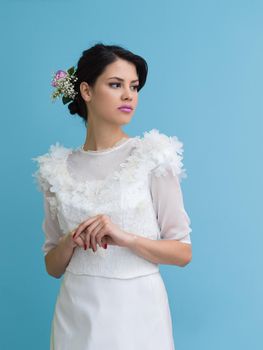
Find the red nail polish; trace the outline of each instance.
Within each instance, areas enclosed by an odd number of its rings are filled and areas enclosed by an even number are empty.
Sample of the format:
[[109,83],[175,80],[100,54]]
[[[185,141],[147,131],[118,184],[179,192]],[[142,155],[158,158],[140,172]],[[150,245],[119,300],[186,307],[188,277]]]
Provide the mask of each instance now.
[[87,245],[88,244],[84,243],[84,249],[87,250]]
[[73,234],[73,240],[75,238],[76,232]]
[[105,248],[103,249],[107,249],[107,243],[105,243],[103,247]]

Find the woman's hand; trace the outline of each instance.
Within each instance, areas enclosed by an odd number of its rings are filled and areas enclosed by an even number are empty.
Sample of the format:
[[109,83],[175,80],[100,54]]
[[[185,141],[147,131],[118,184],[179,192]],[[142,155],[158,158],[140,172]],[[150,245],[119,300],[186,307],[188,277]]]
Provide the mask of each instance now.
[[80,234],[78,238],[74,239],[73,238],[74,235],[76,231],[76,229],[73,230],[64,236],[63,236],[59,238],[59,243],[60,241],[64,241],[63,243],[68,247],[73,248],[77,247],[75,246],[84,247],[85,241],[85,234],[83,233]]
[[105,244],[117,245],[122,247],[126,247],[131,238],[131,234],[128,233],[120,229],[117,225],[113,223],[108,215],[103,214],[99,214],[90,218],[79,225],[79,226],[75,231],[74,237],[74,241],[78,241],[81,235],[85,234],[84,243],[86,245],[86,249],[92,247],[94,253],[97,249],[97,243],[101,247]]

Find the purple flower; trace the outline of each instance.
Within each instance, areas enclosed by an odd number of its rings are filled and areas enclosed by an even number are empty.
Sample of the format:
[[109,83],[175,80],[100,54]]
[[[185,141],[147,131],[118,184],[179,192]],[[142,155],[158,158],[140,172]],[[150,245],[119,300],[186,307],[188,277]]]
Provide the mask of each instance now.
[[65,77],[67,74],[66,72],[62,70],[58,70],[55,75],[54,79],[52,81],[51,85],[54,87],[58,86],[57,85],[57,81]]

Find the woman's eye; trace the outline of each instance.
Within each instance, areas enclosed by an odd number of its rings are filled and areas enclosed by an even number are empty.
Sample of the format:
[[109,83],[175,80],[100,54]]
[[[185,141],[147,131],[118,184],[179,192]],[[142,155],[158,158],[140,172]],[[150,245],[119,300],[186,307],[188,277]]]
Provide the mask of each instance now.
[[109,85],[111,86],[116,85],[120,85],[120,83],[110,83]]
[[[111,83],[109,84],[112,88],[113,85],[118,85],[118,86],[122,84],[120,83]],[[137,90],[138,90],[139,85],[135,85],[137,86],[131,86],[134,88]]]

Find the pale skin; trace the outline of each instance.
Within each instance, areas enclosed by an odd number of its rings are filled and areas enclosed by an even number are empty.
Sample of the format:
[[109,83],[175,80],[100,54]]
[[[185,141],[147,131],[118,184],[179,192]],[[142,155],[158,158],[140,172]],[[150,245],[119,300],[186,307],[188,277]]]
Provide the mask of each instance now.
[[[54,277],[59,278],[63,275],[76,247],[78,246],[85,250],[91,248],[95,252],[98,246],[106,249],[107,245],[116,245],[130,249],[136,254],[154,263],[163,264],[170,264],[183,267],[191,261],[192,257],[192,251],[191,244],[184,243],[176,240],[155,240],[139,236],[138,234],[124,231],[119,226],[112,222],[111,218],[104,213],[88,218],[72,231],[60,238],[57,246],[49,251],[45,257],[45,261],[47,272]],[[95,86],[91,87],[85,82],[80,83],[80,89],[81,95],[87,105],[88,113],[88,125],[84,147],[85,150],[99,150],[113,146],[119,140],[124,137],[130,137],[120,129],[125,124],[129,123],[138,103],[138,92],[136,87],[139,83],[136,68],[132,63],[118,58],[118,60],[107,66],[103,73],[98,77]],[[118,110],[117,108],[123,104],[129,104],[133,109],[131,113],[125,113]],[[119,80],[111,77],[118,77],[124,80]]]

